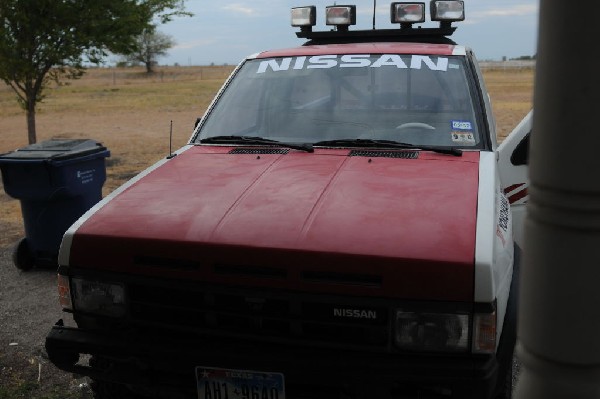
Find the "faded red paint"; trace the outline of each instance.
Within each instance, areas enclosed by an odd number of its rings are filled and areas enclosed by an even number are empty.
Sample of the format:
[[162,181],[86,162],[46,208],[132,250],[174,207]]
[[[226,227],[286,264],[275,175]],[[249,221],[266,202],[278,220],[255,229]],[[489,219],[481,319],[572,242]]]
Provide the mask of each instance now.
[[315,45],[270,51],[266,51],[259,54],[256,58],[285,57],[336,54],[340,55],[349,54],[411,54],[434,55],[452,55],[455,45],[439,44],[415,43],[387,42],[380,43],[359,43],[343,44]]
[[[348,150],[317,150],[313,153],[293,151],[285,155],[229,155],[230,147],[198,146],[184,152],[157,169],[115,198],[83,224],[74,236],[70,257],[72,266],[227,283],[240,283],[239,277],[219,274],[215,270],[215,264],[268,267],[283,271],[288,276],[282,279],[248,278],[243,284],[315,292],[344,293],[417,299],[471,301],[473,296],[479,152],[466,152],[460,157],[422,152],[418,159],[347,157]],[[346,286],[311,282],[303,277],[306,271],[345,273],[380,276],[381,287]],[[155,266],[147,258],[155,258],[173,267]]]

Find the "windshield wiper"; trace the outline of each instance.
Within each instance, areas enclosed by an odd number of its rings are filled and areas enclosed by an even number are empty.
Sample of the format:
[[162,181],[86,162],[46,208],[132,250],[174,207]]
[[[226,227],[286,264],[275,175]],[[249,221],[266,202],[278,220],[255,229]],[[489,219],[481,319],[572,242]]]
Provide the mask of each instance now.
[[390,140],[374,139],[337,139],[335,140],[329,140],[313,143],[314,146],[338,146],[357,147],[380,148],[418,149],[426,151],[430,151],[443,154],[447,154],[457,156],[462,156],[462,150],[455,148],[440,147],[424,145],[418,145]]
[[232,143],[249,144],[262,145],[279,146],[292,149],[295,149],[307,152],[314,152],[313,146],[309,143],[293,143],[283,142],[255,136],[228,135],[223,135],[221,136],[217,136],[205,138],[200,140],[200,143],[205,144],[214,143]]

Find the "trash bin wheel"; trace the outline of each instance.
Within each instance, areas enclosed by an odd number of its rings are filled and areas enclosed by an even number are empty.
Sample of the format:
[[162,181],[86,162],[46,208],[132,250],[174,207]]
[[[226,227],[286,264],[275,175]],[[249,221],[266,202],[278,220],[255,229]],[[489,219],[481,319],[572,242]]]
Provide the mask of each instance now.
[[22,238],[15,246],[12,254],[13,262],[18,269],[25,271],[29,270],[33,268],[35,263],[34,258],[31,253],[26,238]]

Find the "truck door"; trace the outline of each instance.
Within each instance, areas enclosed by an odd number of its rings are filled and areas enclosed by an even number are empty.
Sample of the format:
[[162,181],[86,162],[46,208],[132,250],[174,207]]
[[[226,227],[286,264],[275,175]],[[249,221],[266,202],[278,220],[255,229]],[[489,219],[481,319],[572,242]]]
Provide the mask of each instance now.
[[501,186],[510,203],[513,220],[513,235],[516,242],[523,249],[523,233],[525,214],[525,207],[529,197],[528,192],[529,181],[528,176],[528,164],[529,140],[532,129],[533,111],[531,110],[503,142],[498,148],[498,163]]

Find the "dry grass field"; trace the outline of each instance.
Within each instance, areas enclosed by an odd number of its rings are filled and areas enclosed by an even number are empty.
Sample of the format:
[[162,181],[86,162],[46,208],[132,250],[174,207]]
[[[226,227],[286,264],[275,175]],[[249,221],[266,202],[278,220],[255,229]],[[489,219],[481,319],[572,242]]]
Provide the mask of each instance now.
[[[107,164],[107,179],[103,190],[104,196],[137,173],[168,154],[170,121],[173,121],[173,149],[180,148],[190,137],[196,117],[201,116],[233,67],[173,67],[163,69],[149,77],[142,69],[90,69],[81,80],[71,81],[69,85],[52,88],[44,102],[39,105],[37,116],[38,141],[54,138],[91,138],[103,143],[112,152]],[[8,87],[0,84],[0,154],[27,145],[27,130],[25,116]],[[7,196],[2,189],[0,193],[0,248],[12,245],[23,233],[19,202]]]
[[[169,121],[173,121],[173,147],[177,148],[185,144],[189,138],[196,118],[201,116],[230,71],[232,67],[168,67],[151,76],[147,76],[142,69],[92,69],[81,79],[48,91],[48,98],[38,107],[37,124],[39,141],[54,138],[91,138],[101,142],[112,151],[107,163],[107,180],[103,188],[104,196],[140,171],[168,154]],[[30,344],[8,348],[0,345],[0,399],[26,398],[37,399],[87,399],[92,396],[84,380],[77,379],[52,367],[44,357],[39,344]],[[501,141],[532,107],[533,69],[485,70],[485,80],[492,99],[500,139]],[[9,88],[0,83],[0,154],[28,145],[25,117]],[[22,327],[28,324],[41,338],[54,320],[54,312],[48,311],[51,322],[39,317],[45,304],[37,303],[39,296],[29,295],[28,302],[19,309],[9,309],[0,314],[0,322],[10,316],[15,326],[5,325],[0,342],[24,341]],[[5,265],[8,265],[8,249],[24,234],[19,201],[11,198],[0,187],[0,254]],[[47,299],[44,289],[54,292],[55,284],[51,274],[19,273],[10,265],[3,275],[4,300],[9,308],[14,295],[15,287],[24,284],[19,293],[31,290]],[[22,320],[16,324],[17,315],[23,313]]]
[[[173,120],[173,147],[177,148],[185,144],[189,138],[196,118],[202,115],[232,67],[165,67],[152,76],[147,76],[142,69],[90,69],[83,78],[66,85],[52,88],[44,102],[39,105],[37,117],[38,141],[54,138],[91,138],[101,142],[112,151],[107,166],[108,177],[103,190],[106,195],[138,172],[167,155],[170,120]],[[485,71],[485,80],[492,99],[501,141],[532,107],[533,69],[500,69]],[[27,132],[25,116],[8,87],[0,84],[0,154],[27,145]],[[9,197],[0,188],[0,249],[13,245],[23,234],[19,202]]]

